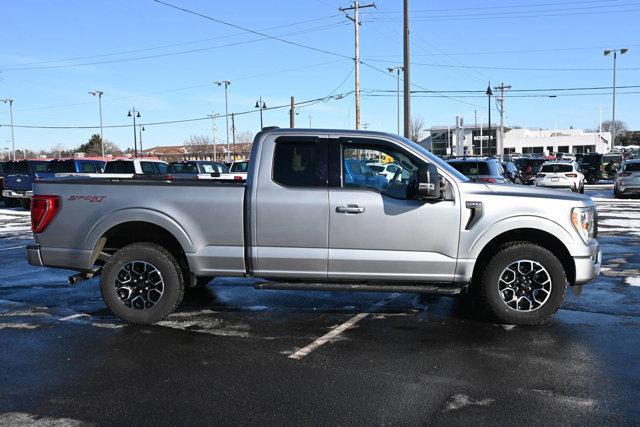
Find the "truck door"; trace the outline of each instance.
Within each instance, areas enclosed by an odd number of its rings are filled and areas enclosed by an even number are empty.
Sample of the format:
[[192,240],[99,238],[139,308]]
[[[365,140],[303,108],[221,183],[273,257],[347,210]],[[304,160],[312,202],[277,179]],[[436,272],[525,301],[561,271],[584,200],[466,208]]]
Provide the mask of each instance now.
[[[453,282],[457,255],[461,214],[459,205],[454,201],[423,201],[410,198],[407,193],[408,185],[423,160],[393,144],[375,140],[342,138],[329,141],[330,161],[329,216],[329,252],[328,277],[332,279],[422,281]],[[393,177],[378,175],[371,171],[382,165],[387,166],[391,159],[397,167]],[[354,168],[364,176],[354,177]],[[339,177],[334,177],[334,171],[339,171]]]
[[255,198],[255,221],[253,221],[255,241],[251,243],[255,252],[252,257],[255,274],[262,277],[326,278],[328,254],[328,204],[327,169],[328,158],[326,144],[326,139],[311,137],[281,136],[273,140],[265,140],[262,147],[257,174],[257,190],[254,194]]

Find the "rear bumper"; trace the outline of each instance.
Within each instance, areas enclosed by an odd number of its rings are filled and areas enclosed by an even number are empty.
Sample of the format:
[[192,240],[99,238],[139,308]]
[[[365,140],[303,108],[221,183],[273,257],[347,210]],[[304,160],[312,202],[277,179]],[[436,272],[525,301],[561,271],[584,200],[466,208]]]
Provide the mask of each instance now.
[[618,192],[622,194],[640,194],[640,186],[628,186],[620,185],[618,188]]
[[40,245],[37,244],[33,245],[28,245],[26,248],[28,264],[36,266],[44,266],[41,255],[40,249]]
[[92,251],[88,250],[65,249],[51,248],[43,248],[38,244],[28,245],[26,249],[28,264],[36,266],[42,266],[67,269],[79,271],[91,271],[92,266],[91,261],[91,255]]
[[2,196],[8,198],[17,198],[24,199],[31,198],[33,195],[33,191],[22,191],[6,190],[6,189],[2,191]]
[[578,285],[584,284],[596,278],[599,274],[601,269],[602,255],[601,250],[596,240],[590,245],[590,255],[588,256],[573,257],[575,265],[575,284]]

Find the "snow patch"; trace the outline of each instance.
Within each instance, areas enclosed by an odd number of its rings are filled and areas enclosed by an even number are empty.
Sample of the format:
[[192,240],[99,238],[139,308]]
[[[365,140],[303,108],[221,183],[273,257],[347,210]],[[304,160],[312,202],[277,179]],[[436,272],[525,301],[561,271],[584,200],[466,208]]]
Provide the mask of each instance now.
[[456,410],[469,406],[487,406],[495,401],[493,400],[495,399],[487,398],[479,400],[471,400],[468,395],[460,394],[452,395],[447,402],[445,402],[444,412]]
[[632,277],[627,277],[625,280],[628,285],[633,286],[640,286],[640,276],[634,276]]
[[[29,330],[38,328],[38,324],[24,323],[0,323],[0,330],[5,329],[29,329]],[[2,424],[1,420],[0,422],[0,426]]]
[[35,415],[26,413],[14,412],[9,412],[0,414],[0,425],[22,426],[51,427],[67,427],[89,425],[89,424],[76,420],[68,418],[58,418],[42,417]]

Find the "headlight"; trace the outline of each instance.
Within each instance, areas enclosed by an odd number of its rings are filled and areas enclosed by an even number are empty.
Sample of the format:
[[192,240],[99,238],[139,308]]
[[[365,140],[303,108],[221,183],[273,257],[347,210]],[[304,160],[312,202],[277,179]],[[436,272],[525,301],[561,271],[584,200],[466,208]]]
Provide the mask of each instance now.
[[593,238],[595,225],[595,207],[574,207],[571,212],[571,221],[574,227],[584,242],[588,246]]

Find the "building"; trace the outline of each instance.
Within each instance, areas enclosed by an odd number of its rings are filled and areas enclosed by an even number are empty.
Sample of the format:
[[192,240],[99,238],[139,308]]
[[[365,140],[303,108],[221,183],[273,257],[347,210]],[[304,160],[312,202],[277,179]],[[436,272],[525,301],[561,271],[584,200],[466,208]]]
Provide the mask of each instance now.
[[[214,160],[214,149],[213,145],[192,146],[176,145],[178,146],[161,146],[150,148],[143,150],[143,156],[156,157],[162,160],[168,161],[193,160]],[[252,143],[237,143],[230,146],[231,155],[231,159],[240,160],[248,159],[251,151]],[[227,160],[227,150],[226,145],[221,144],[217,144],[215,148],[216,152],[215,158],[222,162]]]
[[[536,153],[548,155],[550,153],[581,153],[594,152],[605,153],[609,151],[611,137],[609,132],[586,132],[580,129],[553,130],[514,128],[505,127],[504,142],[504,154],[517,153],[521,154],[530,153]],[[454,126],[435,126],[430,129],[430,135],[419,143],[438,156],[453,155],[496,155],[499,138],[499,128],[492,124],[491,135],[488,134],[487,124],[480,124],[476,126],[466,126],[458,129]]]

